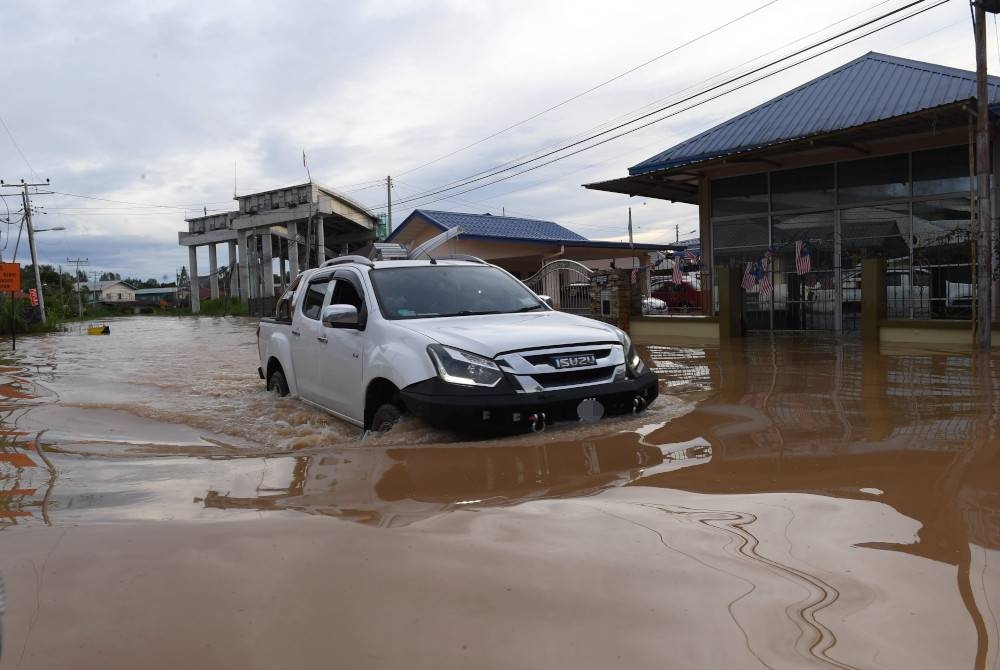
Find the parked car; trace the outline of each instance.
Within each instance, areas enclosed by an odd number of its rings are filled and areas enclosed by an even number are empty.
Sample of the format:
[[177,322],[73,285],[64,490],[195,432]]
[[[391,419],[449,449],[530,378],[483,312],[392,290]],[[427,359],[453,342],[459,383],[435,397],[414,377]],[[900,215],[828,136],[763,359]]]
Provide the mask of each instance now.
[[[913,318],[924,318],[930,315],[929,287],[931,275],[927,269],[914,268],[912,275],[909,268],[889,268],[886,273],[886,309],[888,318],[907,318],[911,316],[911,309]],[[842,289],[841,298],[844,311],[860,311],[862,296],[861,270],[857,268],[849,271],[844,271],[841,282]],[[817,286],[806,288],[811,311],[819,313],[833,313],[836,296],[833,287]]]
[[666,313],[668,309],[667,304],[661,299],[653,297],[649,297],[642,299],[642,312],[645,314],[651,314]]
[[685,282],[677,284],[667,281],[656,281],[660,277],[655,277],[651,289],[651,296],[664,302],[668,311],[690,312],[701,307],[701,292],[690,284]]
[[327,261],[324,267],[303,272],[279,300],[274,318],[263,319],[258,329],[259,375],[278,395],[290,394],[364,429],[388,430],[403,413],[411,413],[434,425],[455,429],[503,432],[543,429],[547,422],[559,419],[596,419],[604,415],[641,411],[658,396],[657,378],[642,361],[626,333],[617,328],[589,318],[558,312],[506,271],[480,261],[376,261],[350,256]]

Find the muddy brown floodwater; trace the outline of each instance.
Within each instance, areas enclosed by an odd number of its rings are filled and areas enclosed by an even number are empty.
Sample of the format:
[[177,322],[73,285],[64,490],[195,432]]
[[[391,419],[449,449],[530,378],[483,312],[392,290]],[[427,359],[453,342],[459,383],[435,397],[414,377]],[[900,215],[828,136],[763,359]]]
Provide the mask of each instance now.
[[0,362],[0,572],[7,587],[0,668],[34,668],[1000,668],[1000,373],[997,358],[975,359],[961,352],[867,351],[854,342],[765,337],[729,347],[646,346],[644,353],[660,374],[662,397],[648,413],[586,426],[562,425],[541,434],[475,442],[407,420],[384,437],[362,440],[357,431],[296,401],[267,395],[256,375],[254,322],[236,319],[145,318],[115,320],[108,338],[74,332],[24,340]]

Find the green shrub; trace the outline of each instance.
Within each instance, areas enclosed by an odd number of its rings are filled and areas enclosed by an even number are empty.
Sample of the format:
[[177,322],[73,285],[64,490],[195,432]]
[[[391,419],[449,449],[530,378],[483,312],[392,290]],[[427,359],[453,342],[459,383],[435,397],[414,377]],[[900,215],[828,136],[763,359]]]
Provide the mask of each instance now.
[[202,301],[200,308],[200,313],[205,315],[214,316],[247,316],[247,307],[236,297],[224,297],[217,299],[209,299]]

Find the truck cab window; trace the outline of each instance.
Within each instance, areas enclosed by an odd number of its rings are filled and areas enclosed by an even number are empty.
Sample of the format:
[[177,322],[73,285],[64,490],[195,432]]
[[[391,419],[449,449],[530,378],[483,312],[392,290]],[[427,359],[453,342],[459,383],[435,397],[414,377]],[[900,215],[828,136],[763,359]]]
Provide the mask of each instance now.
[[302,308],[303,316],[315,320],[319,320],[325,296],[329,283],[330,279],[325,279],[320,281],[311,283],[308,285],[306,293],[303,299]]
[[363,305],[363,300],[353,285],[349,282],[343,279],[338,279],[335,284],[331,304],[346,304],[354,306],[360,313]]
[[296,278],[282,295],[276,304],[274,318],[279,321],[290,322],[292,319],[292,306],[294,302],[295,293],[301,280],[301,276]]

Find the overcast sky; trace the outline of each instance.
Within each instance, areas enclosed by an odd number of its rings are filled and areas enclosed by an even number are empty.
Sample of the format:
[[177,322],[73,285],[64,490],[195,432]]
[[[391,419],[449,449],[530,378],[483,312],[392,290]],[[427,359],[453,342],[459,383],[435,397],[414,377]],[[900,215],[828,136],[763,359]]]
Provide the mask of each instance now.
[[[176,243],[186,214],[233,208],[234,171],[237,192],[247,193],[306,181],[301,152],[306,150],[313,178],[377,210],[385,204],[385,188],[373,182],[397,174],[396,200],[555,145],[705,81],[773,50],[772,59],[913,0],[842,0],[824,3],[795,0],[637,1],[621,2],[372,0],[351,2],[102,2],[6,0],[0,7],[0,62],[4,63],[0,104],[0,179],[51,179],[53,192],[118,201],[110,202],[56,194],[35,196],[36,228],[66,227],[37,237],[41,261],[57,264],[69,257],[90,257],[91,269],[159,279],[187,263],[187,251]],[[592,239],[623,239],[630,205],[641,242],[667,242],[695,235],[695,207],[584,190],[580,184],[626,175],[627,168],[690,136],[871,50],[973,70],[974,54],[968,2],[952,0],[945,5],[739,91],[602,146],[487,188],[419,207],[552,219]],[[527,123],[422,169],[413,169],[480,140],[643,63],[760,6],[760,11]],[[3,260],[11,260],[18,226],[0,225]],[[1000,65],[996,23],[989,21],[991,73]],[[5,188],[15,223],[21,198]],[[393,207],[397,224],[414,208],[410,205]],[[29,263],[23,242],[18,260]],[[208,268],[205,250],[198,269]]]

